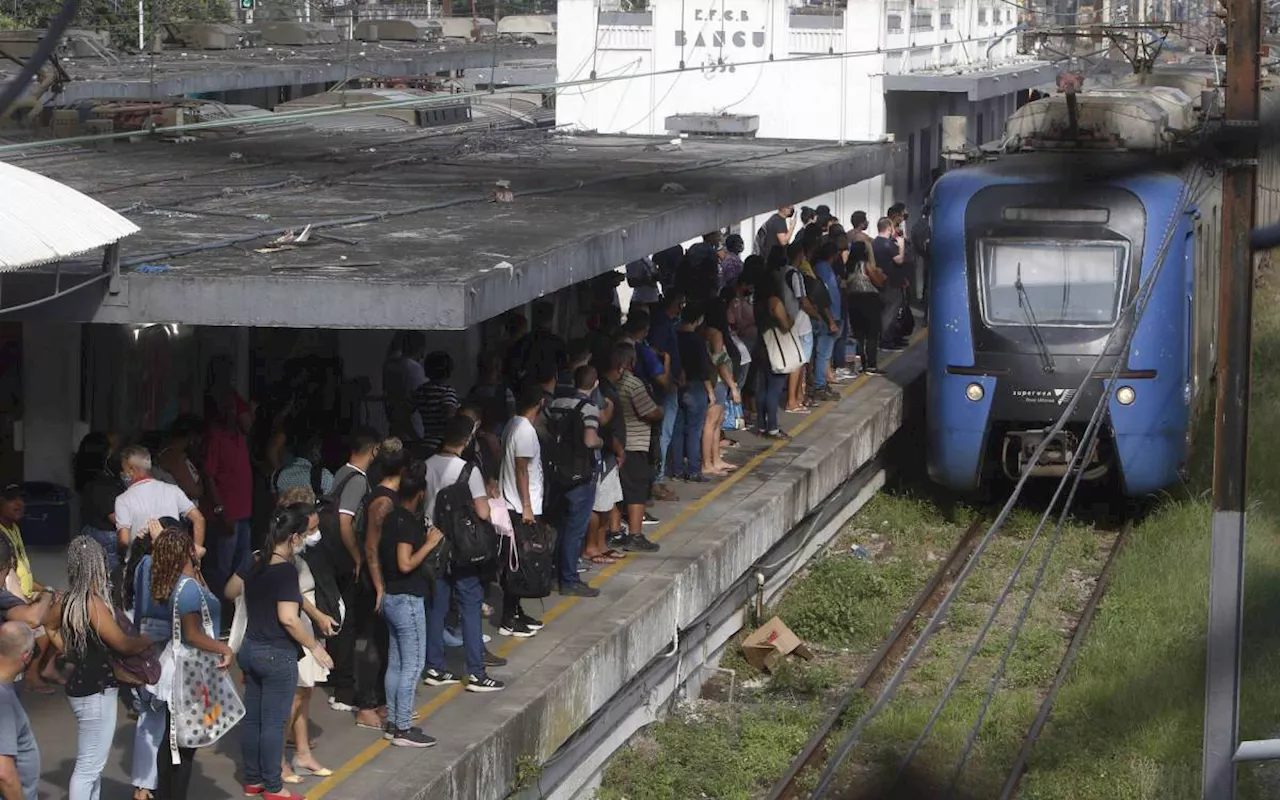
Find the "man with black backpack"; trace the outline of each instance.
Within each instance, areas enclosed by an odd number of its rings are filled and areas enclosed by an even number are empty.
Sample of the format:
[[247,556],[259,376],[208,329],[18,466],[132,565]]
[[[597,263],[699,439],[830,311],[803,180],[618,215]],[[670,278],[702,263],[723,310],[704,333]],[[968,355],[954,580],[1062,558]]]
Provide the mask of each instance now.
[[[332,654],[334,664],[328,682],[333,691],[329,699],[331,708],[342,712],[376,707],[369,697],[357,698],[356,671],[356,643],[365,625],[374,616],[375,592],[367,573],[361,536],[364,526],[365,504],[370,488],[368,473],[379,451],[380,437],[373,429],[359,428],[351,436],[351,458],[334,477],[334,486],[321,510],[320,525],[322,536],[321,550],[330,565],[345,607],[341,628],[333,643]],[[332,610],[321,608],[324,612],[333,616]]]
[[458,600],[467,677],[466,691],[495,692],[506,688],[504,683],[489,676],[486,671],[482,624],[484,592],[481,570],[496,557],[498,546],[497,535],[490,522],[489,500],[484,478],[477,466],[461,458],[475,433],[476,424],[469,416],[458,415],[446,424],[440,450],[426,461],[426,496],[424,512],[427,520],[444,533],[450,555],[446,574],[434,576],[427,627],[425,682],[433,687],[459,683],[460,679],[446,668],[444,630],[452,595]]
[[574,375],[574,392],[569,396],[555,399],[547,410],[547,441],[544,449],[545,473],[555,495],[564,497],[564,506],[558,529],[558,559],[560,590],[561,595],[596,597],[600,592],[579,579],[578,562],[594,505],[599,454],[603,443],[599,434],[600,410],[589,400],[598,387],[598,374],[595,366],[585,365],[576,369]]

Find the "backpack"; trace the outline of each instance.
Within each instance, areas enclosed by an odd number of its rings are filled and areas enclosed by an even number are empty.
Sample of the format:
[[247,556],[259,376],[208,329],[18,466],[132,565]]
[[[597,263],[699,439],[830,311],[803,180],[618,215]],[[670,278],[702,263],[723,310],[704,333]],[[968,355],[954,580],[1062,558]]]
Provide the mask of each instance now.
[[514,513],[511,521],[515,536],[503,539],[505,554],[502,565],[501,586],[504,593],[514,598],[527,599],[545,598],[550,595],[555,576],[555,530],[544,523],[526,524]]
[[547,438],[543,447],[544,469],[547,479],[556,492],[565,492],[594,480],[595,466],[595,452],[585,444],[585,422],[581,411],[588,401],[584,398],[572,409],[558,408],[553,406],[546,409],[547,425]]
[[442,531],[450,545],[450,564],[455,567],[471,567],[478,566],[496,557],[497,549],[497,537],[491,525],[477,516],[469,480],[475,465],[466,463],[456,481],[440,489],[436,495],[432,523]]
[[[335,571],[341,572],[344,564],[347,572],[351,570],[354,566],[342,540],[339,509],[340,498],[348,483],[359,474],[354,472],[333,486],[332,491],[322,499],[318,512],[321,541],[317,547],[309,549],[323,552]],[[358,537],[363,525],[365,501],[363,499],[353,519],[353,527]]]
[[[313,464],[310,471],[309,480],[309,484],[318,499],[324,497],[323,487],[322,489],[324,467],[323,464]],[[271,477],[270,484],[272,492],[277,495],[281,494],[278,482],[281,474],[287,465],[281,467],[275,471]]]
[[802,273],[805,288],[806,296],[810,298],[816,309],[820,311],[831,307],[832,301],[830,294],[824,281],[819,278],[810,276]]

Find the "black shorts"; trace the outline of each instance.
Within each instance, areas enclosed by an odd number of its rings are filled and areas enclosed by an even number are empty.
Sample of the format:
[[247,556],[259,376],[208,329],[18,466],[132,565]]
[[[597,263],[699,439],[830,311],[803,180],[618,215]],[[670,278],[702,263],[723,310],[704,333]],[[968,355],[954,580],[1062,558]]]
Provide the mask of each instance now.
[[643,505],[649,501],[651,490],[652,469],[647,452],[627,451],[625,460],[620,468],[619,475],[622,491],[624,505]]

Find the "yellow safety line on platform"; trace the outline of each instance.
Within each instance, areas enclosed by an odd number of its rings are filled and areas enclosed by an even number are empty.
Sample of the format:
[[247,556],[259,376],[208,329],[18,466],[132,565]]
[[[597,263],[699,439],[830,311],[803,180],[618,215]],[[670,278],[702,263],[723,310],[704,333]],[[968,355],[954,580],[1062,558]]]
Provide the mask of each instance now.
[[[649,538],[654,541],[660,540],[697,513],[789,443],[790,439],[776,441],[751,459],[706,494],[692,502],[674,517],[663,523]],[[391,745],[386,740],[379,738],[334,771],[333,775],[305,791],[305,796],[310,800],[322,797],[354,774]],[[417,710],[421,723],[464,691],[464,684],[452,684],[442,692]],[[549,623],[566,613],[584,598],[570,597],[561,600],[544,614],[543,621]],[[833,403],[815,410],[791,429],[792,438],[805,430],[837,406]],[[589,584],[597,587],[619,571],[631,560],[629,556],[601,570]],[[841,399],[845,399],[871,379],[864,374],[840,389]],[[525,640],[513,637],[494,650],[497,656],[505,657]],[[908,347],[915,346],[927,333],[923,328],[910,338]],[[887,367],[906,350],[890,354],[882,361]]]

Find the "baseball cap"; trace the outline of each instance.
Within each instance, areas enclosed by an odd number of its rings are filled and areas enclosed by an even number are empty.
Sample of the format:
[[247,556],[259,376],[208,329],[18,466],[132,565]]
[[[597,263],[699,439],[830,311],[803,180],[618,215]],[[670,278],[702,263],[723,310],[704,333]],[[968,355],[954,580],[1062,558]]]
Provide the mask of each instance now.
[[0,499],[11,500],[19,498],[23,496],[23,492],[20,484],[16,483],[8,483],[0,492]]

